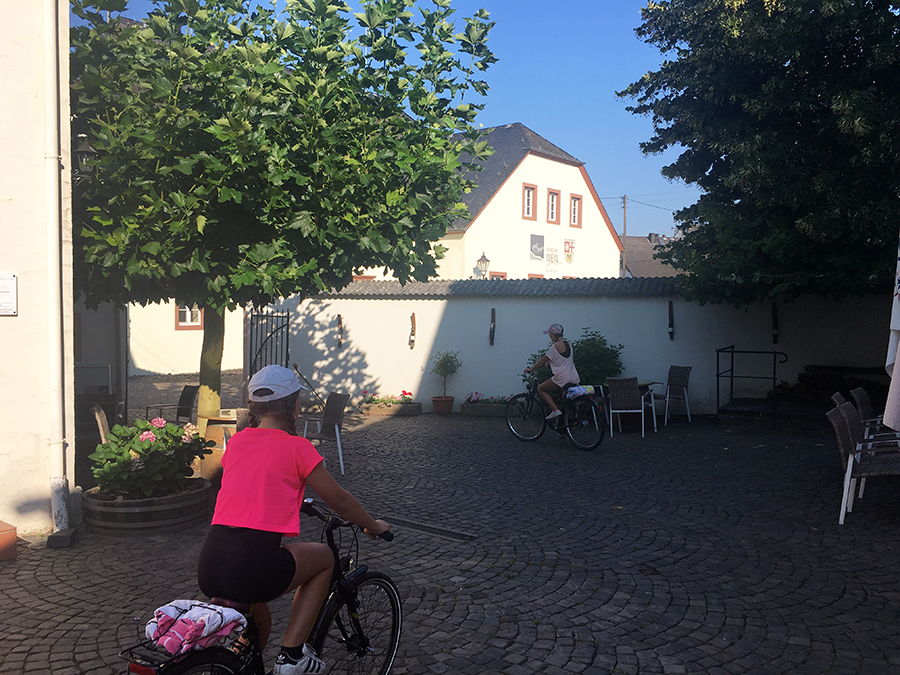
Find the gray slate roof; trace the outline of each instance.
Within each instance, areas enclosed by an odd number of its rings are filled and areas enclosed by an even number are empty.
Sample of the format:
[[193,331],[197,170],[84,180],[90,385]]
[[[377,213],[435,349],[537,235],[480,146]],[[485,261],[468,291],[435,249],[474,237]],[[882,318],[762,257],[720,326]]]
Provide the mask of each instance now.
[[473,219],[459,219],[452,224],[450,230],[465,230],[509,177],[512,172],[528,154],[535,154],[559,161],[579,166],[584,165],[581,161],[554,145],[519,122],[485,129],[479,140],[485,140],[494,150],[494,154],[486,160],[482,171],[467,175],[478,184],[471,192],[462,197]]
[[647,236],[634,236],[620,237],[625,245],[626,265],[629,272],[635,277],[673,277],[677,275],[677,271],[673,268],[654,258],[653,255],[657,247],[664,246],[671,240],[667,237],[655,234],[651,234]]
[[675,278],[644,278],[601,278],[545,279],[434,280],[427,282],[409,282],[405,286],[394,280],[362,280],[353,282],[341,290],[319,293],[317,298],[372,299],[445,299],[451,297],[509,297],[593,296],[598,297],[640,296],[678,296]]

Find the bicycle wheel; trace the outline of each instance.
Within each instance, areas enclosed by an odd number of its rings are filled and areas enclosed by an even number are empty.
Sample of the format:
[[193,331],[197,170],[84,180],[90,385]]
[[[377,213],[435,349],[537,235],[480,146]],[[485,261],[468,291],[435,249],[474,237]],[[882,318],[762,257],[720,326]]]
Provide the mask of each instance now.
[[402,620],[400,600],[398,590],[389,577],[377,572],[366,572],[353,585],[359,604],[358,616],[363,635],[357,633],[351,619],[347,605],[337,599],[330,600],[323,611],[323,617],[313,640],[313,648],[329,667],[328,673],[382,675],[389,674],[398,648]]
[[159,670],[160,675],[237,675],[240,671],[243,664],[241,659],[231,650],[220,647],[210,647],[208,648],[189,652],[184,658],[178,661],[168,663]]
[[539,439],[546,429],[546,422],[544,418],[544,409],[539,400],[533,395],[529,393],[523,393],[515,396],[507,401],[506,412],[506,421],[509,428],[516,437],[525,441],[533,441]]
[[595,449],[602,441],[605,435],[606,425],[606,419],[603,412],[595,401],[588,397],[583,397],[567,402],[564,423],[570,441],[579,449],[588,450]]

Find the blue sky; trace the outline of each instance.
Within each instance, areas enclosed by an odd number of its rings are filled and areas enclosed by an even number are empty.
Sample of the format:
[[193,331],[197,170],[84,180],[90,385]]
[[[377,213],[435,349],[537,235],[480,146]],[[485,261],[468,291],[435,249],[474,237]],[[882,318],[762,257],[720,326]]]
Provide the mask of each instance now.
[[[488,44],[499,60],[484,76],[491,88],[483,102],[487,105],[476,121],[488,128],[518,121],[585,163],[586,168],[616,229],[623,232],[622,195],[628,195],[627,235],[673,234],[672,212],[696,201],[700,192],[679,182],[671,182],[662,177],[659,170],[677,157],[677,153],[646,157],[640,152],[639,143],[649,139],[653,130],[649,118],[635,116],[625,110],[628,101],[618,99],[614,94],[661,64],[661,54],[635,37],[634,30],[640,23],[640,11],[648,0],[570,0],[561,3],[544,0],[453,0],[459,22],[479,8],[487,9],[496,23]],[[150,0],[130,0],[127,16],[140,19],[154,6]]]

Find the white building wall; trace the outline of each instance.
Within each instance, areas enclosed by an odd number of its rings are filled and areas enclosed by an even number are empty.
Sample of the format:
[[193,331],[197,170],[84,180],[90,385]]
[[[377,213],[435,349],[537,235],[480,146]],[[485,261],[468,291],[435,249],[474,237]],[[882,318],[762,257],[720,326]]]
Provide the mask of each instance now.
[[[129,376],[138,375],[198,373],[199,369],[203,335],[203,330],[175,330],[177,305],[174,301],[143,306],[133,304],[128,307],[129,325]],[[243,309],[226,312],[224,346],[222,370],[243,369]]]
[[[17,275],[16,316],[0,316],[0,407],[6,412],[7,422],[0,427],[0,519],[17,527],[19,532],[50,529],[54,524],[51,512],[51,478],[74,475],[72,352],[71,214],[68,180],[69,155],[68,74],[68,3],[46,0],[42,2],[6,3],[0,30],[0,86],[5,104],[0,107],[0,137],[5,145],[0,170],[0,273]],[[61,372],[52,365],[62,359]]]
[[[712,414],[716,412],[716,350],[733,344],[738,350],[783,351],[789,360],[778,366],[778,378],[794,384],[806,365],[882,367],[885,353],[884,329],[890,313],[890,298],[855,298],[838,304],[810,297],[779,306],[779,343],[772,343],[772,313],[770,304],[758,304],[746,309],[674,301],[674,341],[668,338],[668,297],[499,297],[467,296],[448,299],[315,299],[283,303],[293,314],[291,358],[322,393],[335,390],[349,393],[358,401],[365,390],[381,395],[412,391],[428,410],[430,397],[442,394],[440,379],[430,373],[429,356],[436,350],[458,351],[463,364],[460,372],[448,379],[448,394],[460,399],[473,390],[488,395],[508,395],[524,389],[520,375],[528,355],[549,345],[542,332],[552,321],[564,324],[568,338],[577,339],[585,328],[597,330],[613,344],[623,344],[624,375],[665,381],[670,365],[693,365],[690,388],[692,412]],[[771,373],[771,357],[740,357],[738,373]],[[771,388],[769,381],[737,380],[735,396],[757,396]],[[492,307],[497,315],[494,345],[488,344]],[[415,343],[410,347],[411,315],[416,323]]]
[[[439,268],[440,278],[478,278],[476,263],[483,252],[490,261],[490,272],[503,272],[511,279],[537,275],[545,278],[586,277],[619,277],[619,250],[615,239],[592,194],[593,190],[579,167],[532,155],[528,155],[469,227],[461,241],[462,247],[453,247]],[[535,221],[522,218],[523,184],[536,185]],[[559,224],[547,223],[548,189],[559,190]],[[582,227],[569,226],[569,206],[572,195],[579,195],[582,203]],[[535,256],[532,251],[532,237],[543,238],[543,257]],[[565,254],[567,242],[575,249],[570,262]]]

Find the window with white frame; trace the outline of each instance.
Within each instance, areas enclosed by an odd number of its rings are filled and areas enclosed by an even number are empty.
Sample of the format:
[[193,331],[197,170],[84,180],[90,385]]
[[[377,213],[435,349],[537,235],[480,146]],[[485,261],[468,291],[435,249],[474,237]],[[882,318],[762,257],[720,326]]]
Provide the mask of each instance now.
[[548,189],[547,206],[547,222],[553,224],[559,224],[560,220],[559,211],[560,193],[558,190]]
[[199,308],[196,304],[189,305],[180,303],[177,307],[176,318],[176,330],[203,330],[203,310]]
[[522,219],[536,220],[536,193],[537,187],[531,184],[523,183]]
[[570,226],[575,227],[581,227],[582,221],[582,195],[571,195],[570,208]]

